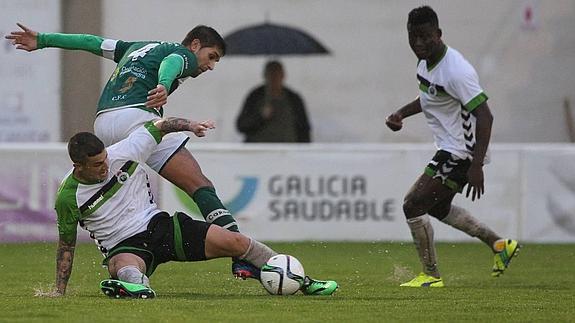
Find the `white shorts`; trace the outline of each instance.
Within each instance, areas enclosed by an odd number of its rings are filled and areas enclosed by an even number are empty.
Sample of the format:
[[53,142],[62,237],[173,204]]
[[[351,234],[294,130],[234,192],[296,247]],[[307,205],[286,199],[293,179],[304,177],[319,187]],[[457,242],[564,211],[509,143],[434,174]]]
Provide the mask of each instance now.
[[[109,146],[119,141],[124,139],[133,131],[148,121],[160,119],[156,114],[137,108],[125,108],[123,109],[114,110],[99,113],[96,118],[94,124],[94,129],[95,133],[103,142],[105,146]],[[145,164],[159,173],[167,162],[180,148],[184,146],[190,138],[182,132],[166,134]]]

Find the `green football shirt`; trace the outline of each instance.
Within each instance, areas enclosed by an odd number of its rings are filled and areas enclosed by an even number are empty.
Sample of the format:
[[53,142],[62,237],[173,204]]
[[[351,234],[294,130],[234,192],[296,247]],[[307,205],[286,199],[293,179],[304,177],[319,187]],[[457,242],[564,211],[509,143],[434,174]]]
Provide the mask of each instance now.
[[161,116],[161,110],[144,107],[148,92],[161,83],[171,93],[186,79],[194,74],[198,67],[195,54],[181,44],[168,42],[151,41],[126,42],[121,40],[105,39],[96,35],[80,34],[38,33],[38,48],[52,47],[76,50],[83,50],[115,61],[117,66],[103,90],[98,104],[97,113],[108,110],[134,107],[148,110]]
[[[163,84],[171,94],[183,80],[191,75],[197,68],[197,63],[195,55],[183,45],[177,43],[157,42],[130,42],[116,41],[113,60],[118,64],[102,92],[98,105],[98,113],[105,110],[132,107],[142,107],[146,101],[147,93],[159,84]],[[166,69],[161,72],[169,75],[160,75],[160,67],[163,63]]]

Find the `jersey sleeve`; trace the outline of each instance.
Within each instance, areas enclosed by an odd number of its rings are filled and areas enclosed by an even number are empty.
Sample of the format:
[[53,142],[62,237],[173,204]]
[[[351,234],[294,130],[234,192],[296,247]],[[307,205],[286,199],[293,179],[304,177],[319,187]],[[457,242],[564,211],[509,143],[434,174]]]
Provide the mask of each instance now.
[[114,154],[115,158],[135,161],[141,163],[145,163],[152,153],[157,145],[161,142],[162,137],[161,132],[153,123],[151,120],[142,126],[133,131],[127,138],[107,148],[110,155]]
[[191,76],[196,72],[198,66],[196,56],[186,48],[181,47],[168,55],[163,59],[158,72],[158,84],[162,84],[167,89],[171,92],[173,84],[175,80]]
[[101,46],[104,41],[103,37],[87,34],[75,34],[53,33],[39,33],[37,41],[39,49],[44,48],[51,47],[74,50],[80,50],[87,51],[99,56],[104,56]]
[[158,84],[162,84],[165,88],[169,90],[174,80],[182,75],[184,71],[184,58],[180,55],[173,53],[163,59],[160,65],[158,73]]
[[79,219],[79,211],[76,200],[75,190],[64,187],[59,190],[55,205],[57,216],[58,233],[61,240],[67,243],[71,243],[75,241],[77,234],[77,230]]
[[177,51],[173,53],[177,55],[178,55],[182,58],[183,62],[183,65],[181,75],[178,77],[185,77],[192,76],[196,71],[198,67],[197,59],[196,58],[195,54],[190,51],[186,48],[182,48]]
[[461,103],[467,111],[472,111],[489,98],[486,95],[480,85],[478,76],[474,68],[468,63],[466,65],[460,66],[456,74],[448,83],[448,93],[452,93]]
[[104,43],[102,49],[108,52],[109,57],[105,57],[114,60],[114,62],[119,63],[121,59],[125,56],[127,51],[130,47],[137,42],[128,42],[120,40],[104,40],[109,41],[106,45],[106,49],[104,49]]

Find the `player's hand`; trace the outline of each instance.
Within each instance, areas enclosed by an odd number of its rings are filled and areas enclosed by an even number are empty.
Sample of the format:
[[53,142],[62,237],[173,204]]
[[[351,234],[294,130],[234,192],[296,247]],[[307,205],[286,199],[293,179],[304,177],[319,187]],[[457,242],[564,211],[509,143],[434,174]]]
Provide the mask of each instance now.
[[214,121],[210,120],[206,120],[201,122],[192,124],[192,129],[189,129],[198,137],[203,137],[205,136],[207,131],[211,129],[215,129],[215,125]]
[[399,131],[402,127],[403,123],[402,122],[402,117],[397,113],[393,113],[387,117],[385,121],[387,126],[393,131]]
[[158,84],[156,87],[148,92],[147,100],[145,106],[151,108],[159,108],[166,104],[167,102],[168,93],[166,89],[162,84]]
[[29,52],[38,49],[37,39],[38,33],[19,23],[16,24],[23,30],[21,31],[13,31],[8,35],[5,36],[6,39],[11,40],[11,43],[18,49],[24,50]]
[[484,176],[482,168],[482,165],[476,164],[478,165],[472,163],[467,173],[468,180],[466,196],[467,197],[471,196],[473,202],[475,198],[480,199],[480,196],[484,194]]

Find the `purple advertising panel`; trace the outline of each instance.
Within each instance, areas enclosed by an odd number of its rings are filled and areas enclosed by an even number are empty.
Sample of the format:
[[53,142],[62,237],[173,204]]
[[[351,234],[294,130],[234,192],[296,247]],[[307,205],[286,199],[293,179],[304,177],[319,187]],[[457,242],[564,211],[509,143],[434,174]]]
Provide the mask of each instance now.
[[[56,215],[54,209],[54,203],[58,187],[62,178],[71,167],[71,163],[68,158],[64,144],[44,144],[42,145],[2,145],[0,159],[1,166],[0,173],[0,231],[0,243],[7,242],[56,241],[57,237]],[[84,241],[89,236],[82,232],[78,237]]]

